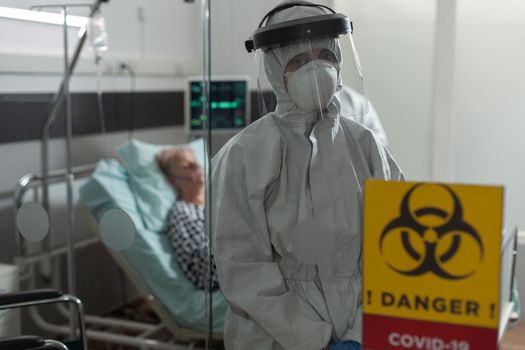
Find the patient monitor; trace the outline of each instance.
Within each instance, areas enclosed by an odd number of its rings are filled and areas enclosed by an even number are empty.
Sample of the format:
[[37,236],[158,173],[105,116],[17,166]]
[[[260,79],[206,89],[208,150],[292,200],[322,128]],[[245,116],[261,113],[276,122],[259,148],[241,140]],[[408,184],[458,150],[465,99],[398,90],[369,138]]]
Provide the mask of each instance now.
[[206,116],[203,112],[203,103],[204,97],[203,93],[206,86],[202,76],[197,76],[187,80],[185,91],[185,128],[190,140],[208,136],[205,130],[211,129],[210,156],[212,156],[234,135],[249,124],[250,120],[250,99],[249,76],[212,76],[210,84],[210,119],[206,125]]
[[[249,88],[249,78],[245,76],[213,76],[210,85],[210,118],[208,126],[214,134],[233,134],[245,127],[249,122],[250,101]],[[205,88],[205,83],[201,76],[188,79],[186,87],[186,96],[185,101],[186,105],[185,122],[186,130],[191,138],[198,136],[202,136],[203,127],[205,127],[206,117],[203,111],[203,92]]]

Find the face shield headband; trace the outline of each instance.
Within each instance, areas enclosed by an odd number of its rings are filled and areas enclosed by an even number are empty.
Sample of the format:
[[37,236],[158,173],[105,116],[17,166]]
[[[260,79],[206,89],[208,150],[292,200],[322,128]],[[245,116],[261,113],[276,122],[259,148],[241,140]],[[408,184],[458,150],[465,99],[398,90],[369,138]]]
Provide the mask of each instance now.
[[[321,37],[336,37],[342,34],[352,33],[352,24],[347,16],[336,12],[329,7],[322,5],[313,4],[306,2],[298,1],[284,4],[275,8],[264,16],[259,25],[257,30],[252,34],[251,38],[245,41],[245,48],[249,53],[258,49],[266,50],[301,40],[309,40]],[[295,6],[314,7],[324,8],[332,13],[322,15],[309,17],[263,26],[267,19],[276,13]]]

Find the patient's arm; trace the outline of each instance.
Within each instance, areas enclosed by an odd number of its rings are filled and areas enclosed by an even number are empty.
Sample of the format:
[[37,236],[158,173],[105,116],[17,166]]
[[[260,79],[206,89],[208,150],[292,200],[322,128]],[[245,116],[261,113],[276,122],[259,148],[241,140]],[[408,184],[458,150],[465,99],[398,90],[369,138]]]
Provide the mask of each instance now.
[[[181,200],[175,202],[168,218],[168,235],[171,244],[174,250],[175,256],[185,276],[199,289],[203,289],[208,285],[206,273],[208,265],[208,242],[205,232],[204,207]],[[218,283],[215,264],[213,263],[211,276],[212,280],[211,288],[216,290]]]

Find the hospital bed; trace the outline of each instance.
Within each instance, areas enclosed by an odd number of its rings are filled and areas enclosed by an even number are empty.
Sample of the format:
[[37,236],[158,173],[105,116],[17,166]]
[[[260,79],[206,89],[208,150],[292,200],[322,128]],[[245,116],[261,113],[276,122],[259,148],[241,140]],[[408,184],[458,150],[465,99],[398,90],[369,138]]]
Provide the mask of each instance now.
[[[170,350],[192,348],[210,335],[214,339],[221,339],[227,303],[219,290],[212,292],[213,333],[209,334],[206,292],[197,289],[185,278],[173,257],[172,249],[164,232],[165,216],[173,203],[174,197],[171,190],[166,191],[167,183],[159,184],[162,177],[157,168],[152,167],[154,156],[162,146],[149,145],[133,140],[127,146],[119,149],[120,162],[114,159],[106,159],[99,162],[96,167],[90,166],[75,169],[78,178],[89,175],[89,179],[80,186],[79,195],[80,200],[77,205],[78,221],[85,223],[93,234],[76,242],[77,249],[99,243],[98,221],[105,212],[112,208],[120,208],[130,216],[136,227],[135,241],[129,249],[121,252],[108,249],[109,253],[124,271],[138,291],[150,304],[162,323],[157,325],[86,314],[87,332],[88,339],[123,345],[140,347],[142,349],[163,349]],[[39,313],[31,314],[40,327],[51,332],[62,334],[67,333],[67,327],[47,323]],[[25,259],[24,254],[19,254],[19,266],[29,262],[38,263],[45,258],[45,253]],[[38,184],[38,176],[27,176],[23,182],[25,188],[22,192]],[[201,161],[203,156],[202,140],[190,144]],[[51,183],[58,182],[65,174],[51,173],[49,179]],[[171,333],[172,338],[168,340],[158,340],[155,336],[165,334],[165,328]],[[51,255],[56,259],[63,253],[62,248],[52,250]],[[63,307],[59,312],[67,318],[68,312]],[[30,267],[26,275],[34,274],[34,267]],[[154,202],[148,201],[156,197],[161,199]],[[130,330],[138,335],[129,336]],[[15,207],[22,205],[20,200]],[[142,188],[132,187],[140,184]],[[102,326],[109,329],[101,331]],[[16,197],[24,196],[19,193]]]
[[[205,338],[209,327],[208,314],[206,306],[207,292],[196,288],[183,274],[175,259],[165,231],[166,225],[166,218],[175,198],[173,192],[158,169],[155,158],[158,151],[165,146],[150,145],[136,140],[132,140],[116,150],[121,160],[108,159],[100,161],[92,176],[80,189],[80,202],[83,208],[89,210],[88,221],[93,231],[98,232],[97,222],[108,209],[119,208],[129,215],[135,226],[135,239],[131,247],[122,251],[108,250],[139,291],[146,296],[157,314],[176,339],[186,341]],[[221,338],[227,304],[221,292],[218,290],[211,293],[213,337],[217,339]],[[187,145],[196,153],[201,165],[204,160],[204,146],[202,140],[197,140]],[[113,232],[117,237],[123,233]]]

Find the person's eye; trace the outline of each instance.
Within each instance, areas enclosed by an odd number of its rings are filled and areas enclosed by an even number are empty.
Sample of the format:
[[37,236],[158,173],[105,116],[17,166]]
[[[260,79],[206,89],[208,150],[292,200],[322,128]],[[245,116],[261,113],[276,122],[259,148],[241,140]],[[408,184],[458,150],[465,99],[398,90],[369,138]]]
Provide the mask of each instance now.
[[324,60],[334,63],[337,63],[337,60],[335,56],[331,51],[327,50],[323,50],[320,55],[319,57]]
[[298,56],[294,58],[292,62],[296,67],[300,67],[304,65],[309,62],[308,56],[303,54],[303,55]]

